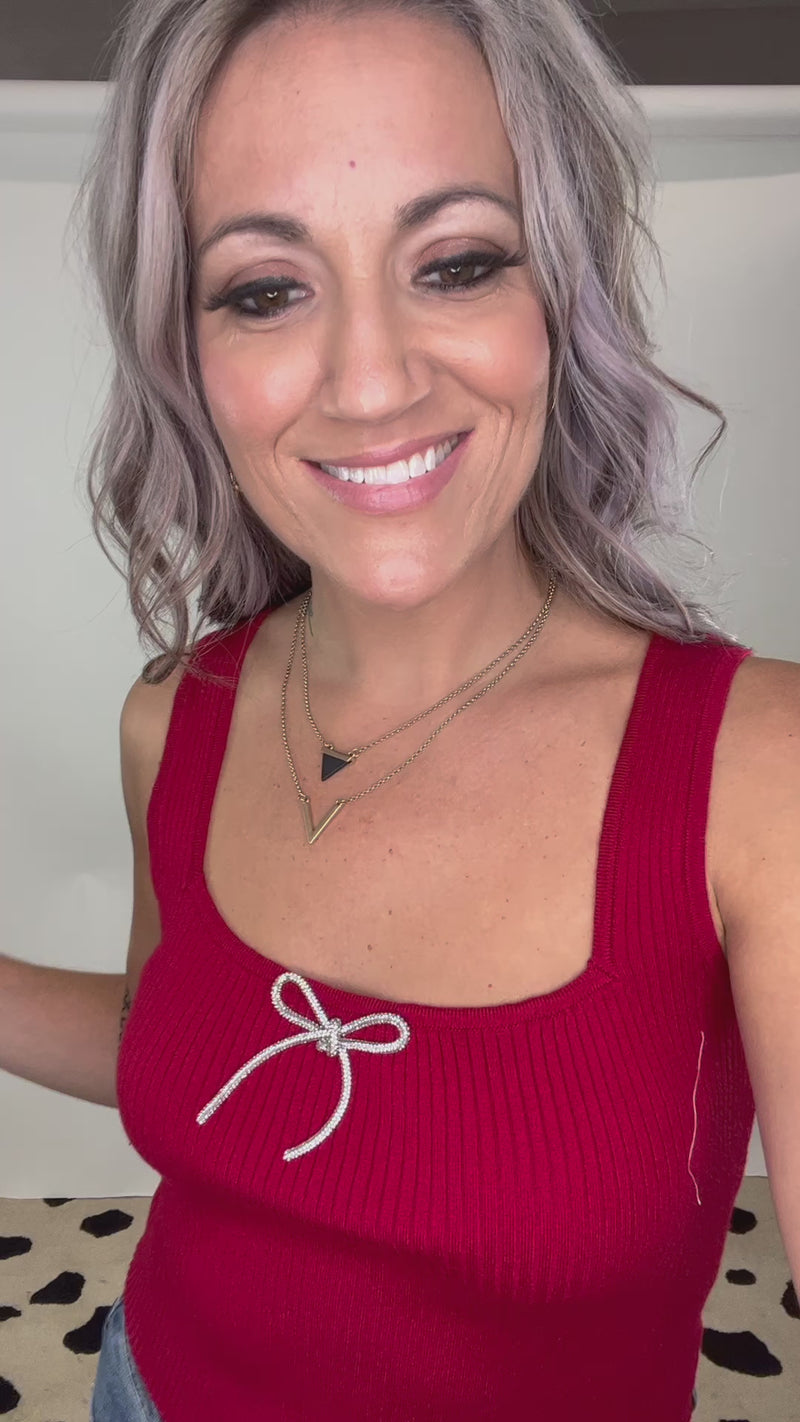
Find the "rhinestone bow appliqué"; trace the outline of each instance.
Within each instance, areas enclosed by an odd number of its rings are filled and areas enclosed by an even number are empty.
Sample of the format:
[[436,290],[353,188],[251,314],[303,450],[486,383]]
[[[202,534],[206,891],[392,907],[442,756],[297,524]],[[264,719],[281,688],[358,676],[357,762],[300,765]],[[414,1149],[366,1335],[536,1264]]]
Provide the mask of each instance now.
[[[314,1135],[301,1144],[283,1151],[283,1161],[292,1160],[315,1148],[333,1132],[347,1110],[352,1090],[352,1070],[348,1052],[354,1050],[376,1053],[392,1053],[404,1049],[410,1039],[410,1029],[404,1018],[391,1012],[369,1014],[345,1024],[340,1019],[328,1017],[311,987],[301,975],[288,971],[279,975],[272,984],[271,996],[274,1007],[288,1020],[307,1030],[280,1040],[252,1057],[229,1079],[216,1095],[197,1115],[196,1122],[203,1125],[247,1076],[263,1062],[288,1048],[308,1042],[316,1042],[317,1049],[331,1057],[338,1056],[342,1073],[342,1091],[338,1105],[324,1126]],[[311,1019],[293,1010],[282,998],[283,986],[290,981],[296,983],[304,993],[321,1025],[317,1026]],[[350,1035],[372,1025],[386,1023],[396,1026],[399,1034],[396,1040],[385,1042],[349,1040]]]

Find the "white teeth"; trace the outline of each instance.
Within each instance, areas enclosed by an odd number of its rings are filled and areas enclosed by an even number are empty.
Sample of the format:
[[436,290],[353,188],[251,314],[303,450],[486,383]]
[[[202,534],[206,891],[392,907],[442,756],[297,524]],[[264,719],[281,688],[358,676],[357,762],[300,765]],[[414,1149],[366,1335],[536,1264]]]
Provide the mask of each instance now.
[[389,466],[353,469],[333,465],[321,464],[321,468],[331,475],[343,481],[361,482],[374,485],[402,483],[431,471],[441,463],[455,447],[459,440],[453,439],[426,450],[424,454],[415,454],[408,460],[397,461]]

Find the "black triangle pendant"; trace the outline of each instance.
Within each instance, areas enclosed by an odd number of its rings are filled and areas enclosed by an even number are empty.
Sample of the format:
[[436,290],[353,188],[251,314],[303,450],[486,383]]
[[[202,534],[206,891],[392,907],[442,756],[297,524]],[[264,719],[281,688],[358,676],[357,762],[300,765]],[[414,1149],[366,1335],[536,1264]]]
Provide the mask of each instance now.
[[338,754],[332,754],[324,751],[322,756],[321,777],[322,781],[329,779],[343,768],[350,763],[349,757],[344,757]]

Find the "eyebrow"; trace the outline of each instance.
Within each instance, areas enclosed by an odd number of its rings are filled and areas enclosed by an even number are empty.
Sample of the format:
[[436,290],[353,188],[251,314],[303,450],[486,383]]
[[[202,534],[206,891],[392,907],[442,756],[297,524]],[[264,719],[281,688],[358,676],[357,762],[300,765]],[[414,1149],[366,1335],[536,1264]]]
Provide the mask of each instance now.
[[[446,206],[475,200],[495,204],[519,221],[522,217],[516,202],[482,185],[437,188],[402,205],[395,210],[395,224],[398,232],[406,232],[427,222]],[[309,227],[285,213],[252,212],[223,220],[217,224],[199,246],[197,256],[198,262],[209,248],[233,233],[247,232],[276,237],[289,243],[311,243],[313,239]]]

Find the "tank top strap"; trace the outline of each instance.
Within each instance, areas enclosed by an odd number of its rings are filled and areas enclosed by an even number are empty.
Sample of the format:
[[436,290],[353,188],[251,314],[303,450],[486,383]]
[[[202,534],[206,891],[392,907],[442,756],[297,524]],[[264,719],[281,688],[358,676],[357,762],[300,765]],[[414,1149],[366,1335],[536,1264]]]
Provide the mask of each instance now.
[[192,665],[223,680],[210,682],[185,671],[175,692],[162,758],[150,798],[147,820],[151,875],[163,922],[179,904],[190,877],[201,869],[211,811],[225,751],[244,659],[254,636],[271,610],[270,606],[232,628],[209,633],[198,642],[192,655]]
[[[711,633],[702,642],[687,643],[656,633],[652,637],[626,731],[621,762],[622,781],[606,912],[616,965],[623,969],[623,959],[640,982],[644,973],[657,979],[660,965],[665,975],[674,967],[658,960],[667,942],[645,943],[644,924],[659,925],[670,945],[681,944],[696,968],[698,951],[717,955],[719,946],[708,895],[706,875],[706,833],[715,747],[734,673],[752,649]],[[637,922],[643,932],[632,930]]]

